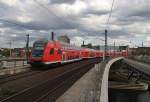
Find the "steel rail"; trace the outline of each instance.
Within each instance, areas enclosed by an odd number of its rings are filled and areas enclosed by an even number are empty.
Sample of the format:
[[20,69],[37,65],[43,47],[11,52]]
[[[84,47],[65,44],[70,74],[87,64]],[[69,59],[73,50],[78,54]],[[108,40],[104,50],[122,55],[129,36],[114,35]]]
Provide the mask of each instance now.
[[56,95],[57,91],[58,91],[62,90],[62,86],[63,87],[65,91],[64,85],[66,85],[68,83],[73,84],[73,82],[77,80],[80,76],[81,75],[85,73],[87,71],[95,65],[93,64],[88,65],[90,66],[86,66],[89,68],[85,69],[77,70],[79,71],[74,74],[68,77],[69,78],[63,81],[53,89],[49,91],[45,94],[33,102],[44,102],[42,101],[46,102],[47,101],[54,102],[59,95]]
[[64,79],[68,78],[68,77],[73,75],[75,73],[79,71],[79,69],[84,68],[90,66],[90,65],[98,62],[99,61],[94,60],[89,62],[88,60],[86,63],[76,66],[72,66],[75,67],[70,70],[68,70],[64,72],[63,73],[58,75],[51,79],[44,81],[39,84],[37,84],[20,92],[9,97],[1,101],[2,102],[32,102],[40,97],[44,94],[48,92],[46,91],[50,91],[46,89],[50,89],[48,88],[53,89],[57,86],[57,85],[64,81]]
[[43,71],[34,71],[28,70],[30,71],[25,72],[12,75],[5,76],[0,78],[0,85],[4,84],[8,82],[20,79],[26,77],[36,75],[34,74],[38,74]]

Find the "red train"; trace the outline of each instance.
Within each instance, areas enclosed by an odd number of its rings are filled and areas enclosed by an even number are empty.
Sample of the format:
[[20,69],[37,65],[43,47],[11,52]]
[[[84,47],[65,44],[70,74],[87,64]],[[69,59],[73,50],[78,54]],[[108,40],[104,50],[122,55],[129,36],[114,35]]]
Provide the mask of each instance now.
[[[33,47],[31,55],[30,62],[32,66],[39,64],[43,64],[45,65],[50,64],[54,64],[58,63],[59,64],[71,62],[79,60],[86,58],[91,58],[102,57],[104,56],[104,52],[100,51],[101,50],[96,50],[85,48],[83,48],[68,44],[59,42],[57,41],[37,40],[39,41],[36,41],[33,45]],[[110,52],[108,54],[107,52],[107,56],[111,57],[120,56],[127,56],[127,55],[126,51],[125,54],[122,52],[115,52],[115,54]]]

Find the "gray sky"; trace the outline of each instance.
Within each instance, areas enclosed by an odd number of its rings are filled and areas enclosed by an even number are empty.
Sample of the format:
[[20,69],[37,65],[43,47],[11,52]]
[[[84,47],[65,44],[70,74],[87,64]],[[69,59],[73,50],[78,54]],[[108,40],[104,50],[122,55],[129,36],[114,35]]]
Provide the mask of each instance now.
[[[103,44],[105,43],[99,39],[104,39],[104,30],[106,27],[106,22],[108,18],[110,11],[112,0],[0,0],[0,43],[1,43],[0,47],[8,47],[8,42],[12,41],[13,47],[20,47],[25,45],[26,34],[29,33],[30,35],[31,44],[36,40],[42,38],[50,38],[51,31],[55,32],[57,37],[58,36],[63,34],[67,34],[71,39],[71,43],[78,45],[80,45],[84,39],[86,44],[90,42],[93,44]],[[115,0],[112,16],[110,20],[110,25],[108,28],[109,44],[113,44],[115,40],[117,45],[128,45],[133,46],[137,45],[141,46],[143,40],[145,46],[150,46],[150,0]]]

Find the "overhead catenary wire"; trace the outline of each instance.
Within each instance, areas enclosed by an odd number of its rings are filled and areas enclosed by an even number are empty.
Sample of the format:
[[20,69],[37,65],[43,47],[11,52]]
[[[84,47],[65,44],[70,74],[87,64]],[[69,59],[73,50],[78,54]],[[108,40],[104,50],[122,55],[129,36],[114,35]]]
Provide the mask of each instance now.
[[59,16],[46,6],[42,3],[37,0],[32,0],[42,8],[46,10],[50,16],[53,15],[54,16],[59,20],[61,20],[64,25],[70,25],[67,20],[63,19],[61,19],[63,18]]
[[[112,15],[113,9],[114,4],[115,0],[113,0],[111,6],[110,13],[109,11],[108,19],[106,21],[105,36],[105,55],[108,49],[108,44],[107,46],[108,42],[107,40],[108,38],[107,30],[109,29],[109,24],[111,23],[109,23]],[[106,59],[106,56],[103,58]]]
[[52,13],[52,15],[54,15],[56,17],[62,19],[59,17],[48,8],[43,4],[36,0],[33,0],[34,2],[40,6],[40,7],[45,9],[45,11],[46,9],[49,15]]
[[[51,14],[60,20],[66,25],[66,24],[69,25],[71,25],[67,22],[69,21],[63,20],[65,19],[61,19],[63,18],[61,17],[56,14],[50,9],[45,5],[37,0],[33,0],[34,2],[44,9],[47,10],[48,14]],[[79,33],[83,35],[82,32],[78,31]],[[99,39],[99,40],[104,41],[103,39]],[[83,36],[87,38],[85,35]]]
[[[36,2],[34,3],[36,3],[41,7],[48,11],[48,13],[52,14],[54,16],[59,19],[66,25],[66,24],[69,25],[71,24],[67,23],[69,22],[63,19],[61,19],[63,18],[57,15],[50,9],[42,3],[37,0],[32,0]],[[82,34],[83,33],[78,30],[79,33],[83,36],[87,38],[86,36]]]
[[27,29],[27,27],[32,27],[30,25],[20,24],[19,22],[15,21],[8,20],[1,18],[0,17],[0,22],[5,23],[11,24],[17,26],[18,27],[19,25],[19,27]]
[[[0,18],[0,23],[1,21],[3,25],[4,23],[7,24],[12,24],[10,26],[14,27],[18,27],[23,29],[27,29],[32,27],[32,25],[27,25],[23,23],[21,23],[17,21],[13,21],[4,19],[5,18]],[[11,40],[11,39],[8,39],[8,37],[9,36],[5,36],[7,39],[4,39],[8,42],[5,42],[10,45],[11,42],[11,45],[14,40],[12,39],[12,42],[11,41],[7,41],[7,40]],[[25,42],[26,42],[26,41],[25,40]]]
[[[45,5],[42,3],[41,3],[37,0],[32,0],[36,2],[35,3],[39,5],[41,7],[45,9],[48,13],[49,14],[55,16],[57,18],[59,19],[57,20],[61,20],[63,24],[68,25],[70,25],[68,21],[64,19],[61,18],[63,17],[61,17],[56,14],[50,9]],[[18,22],[13,22],[5,20],[3,20],[3,22],[7,23],[5,22],[10,23],[14,25],[21,26],[23,28],[31,27],[29,26],[31,25],[27,25],[16,23]],[[109,21],[111,17],[111,13],[113,8],[114,2],[114,0],[113,1],[110,14],[107,21],[109,24]],[[101,38],[101,40],[102,40],[102,39]]]
[[108,14],[108,19],[106,21],[106,28],[104,29],[108,29],[109,27],[110,21],[112,14],[115,1],[116,0],[113,0],[112,3],[109,15]]
[[[87,39],[85,38],[89,39],[89,37],[87,37],[90,36],[92,36],[88,34],[90,33],[86,33],[87,34],[88,36],[85,36],[87,35],[83,35],[86,34],[84,33],[85,34],[82,33],[79,31],[78,31],[80,35],[84,36],[85,39]],[[105,40],[99,37],[94,38],[104,42]]]
[[107,39],[108,39],[107,31],[109,27],[109,24],[112,13],[115,0],[113,0],[112,3],[111,8],[109,13],[108,18],[106,21],[105,35],[105,47],[103,60],[107,60],[106,54],[108,50],[108,43]]

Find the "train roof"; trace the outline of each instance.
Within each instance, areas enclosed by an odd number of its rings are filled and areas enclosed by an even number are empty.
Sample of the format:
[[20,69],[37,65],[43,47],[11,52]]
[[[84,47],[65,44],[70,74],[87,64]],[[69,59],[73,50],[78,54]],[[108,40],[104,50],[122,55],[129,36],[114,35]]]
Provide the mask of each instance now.
[[64,43],[66,42],[55,41],[44,39],[40,39],[34,42],[35,43],[39,42],[46,43],[54,43],[52,44],[56,43],[54,44],[59,45],[64,49],[68,49],[77,50],[89,51],[93,51],[98,52],[96,51],[100,52],[100,50],[96,50],[88,48],[80,47],[72,44]]

